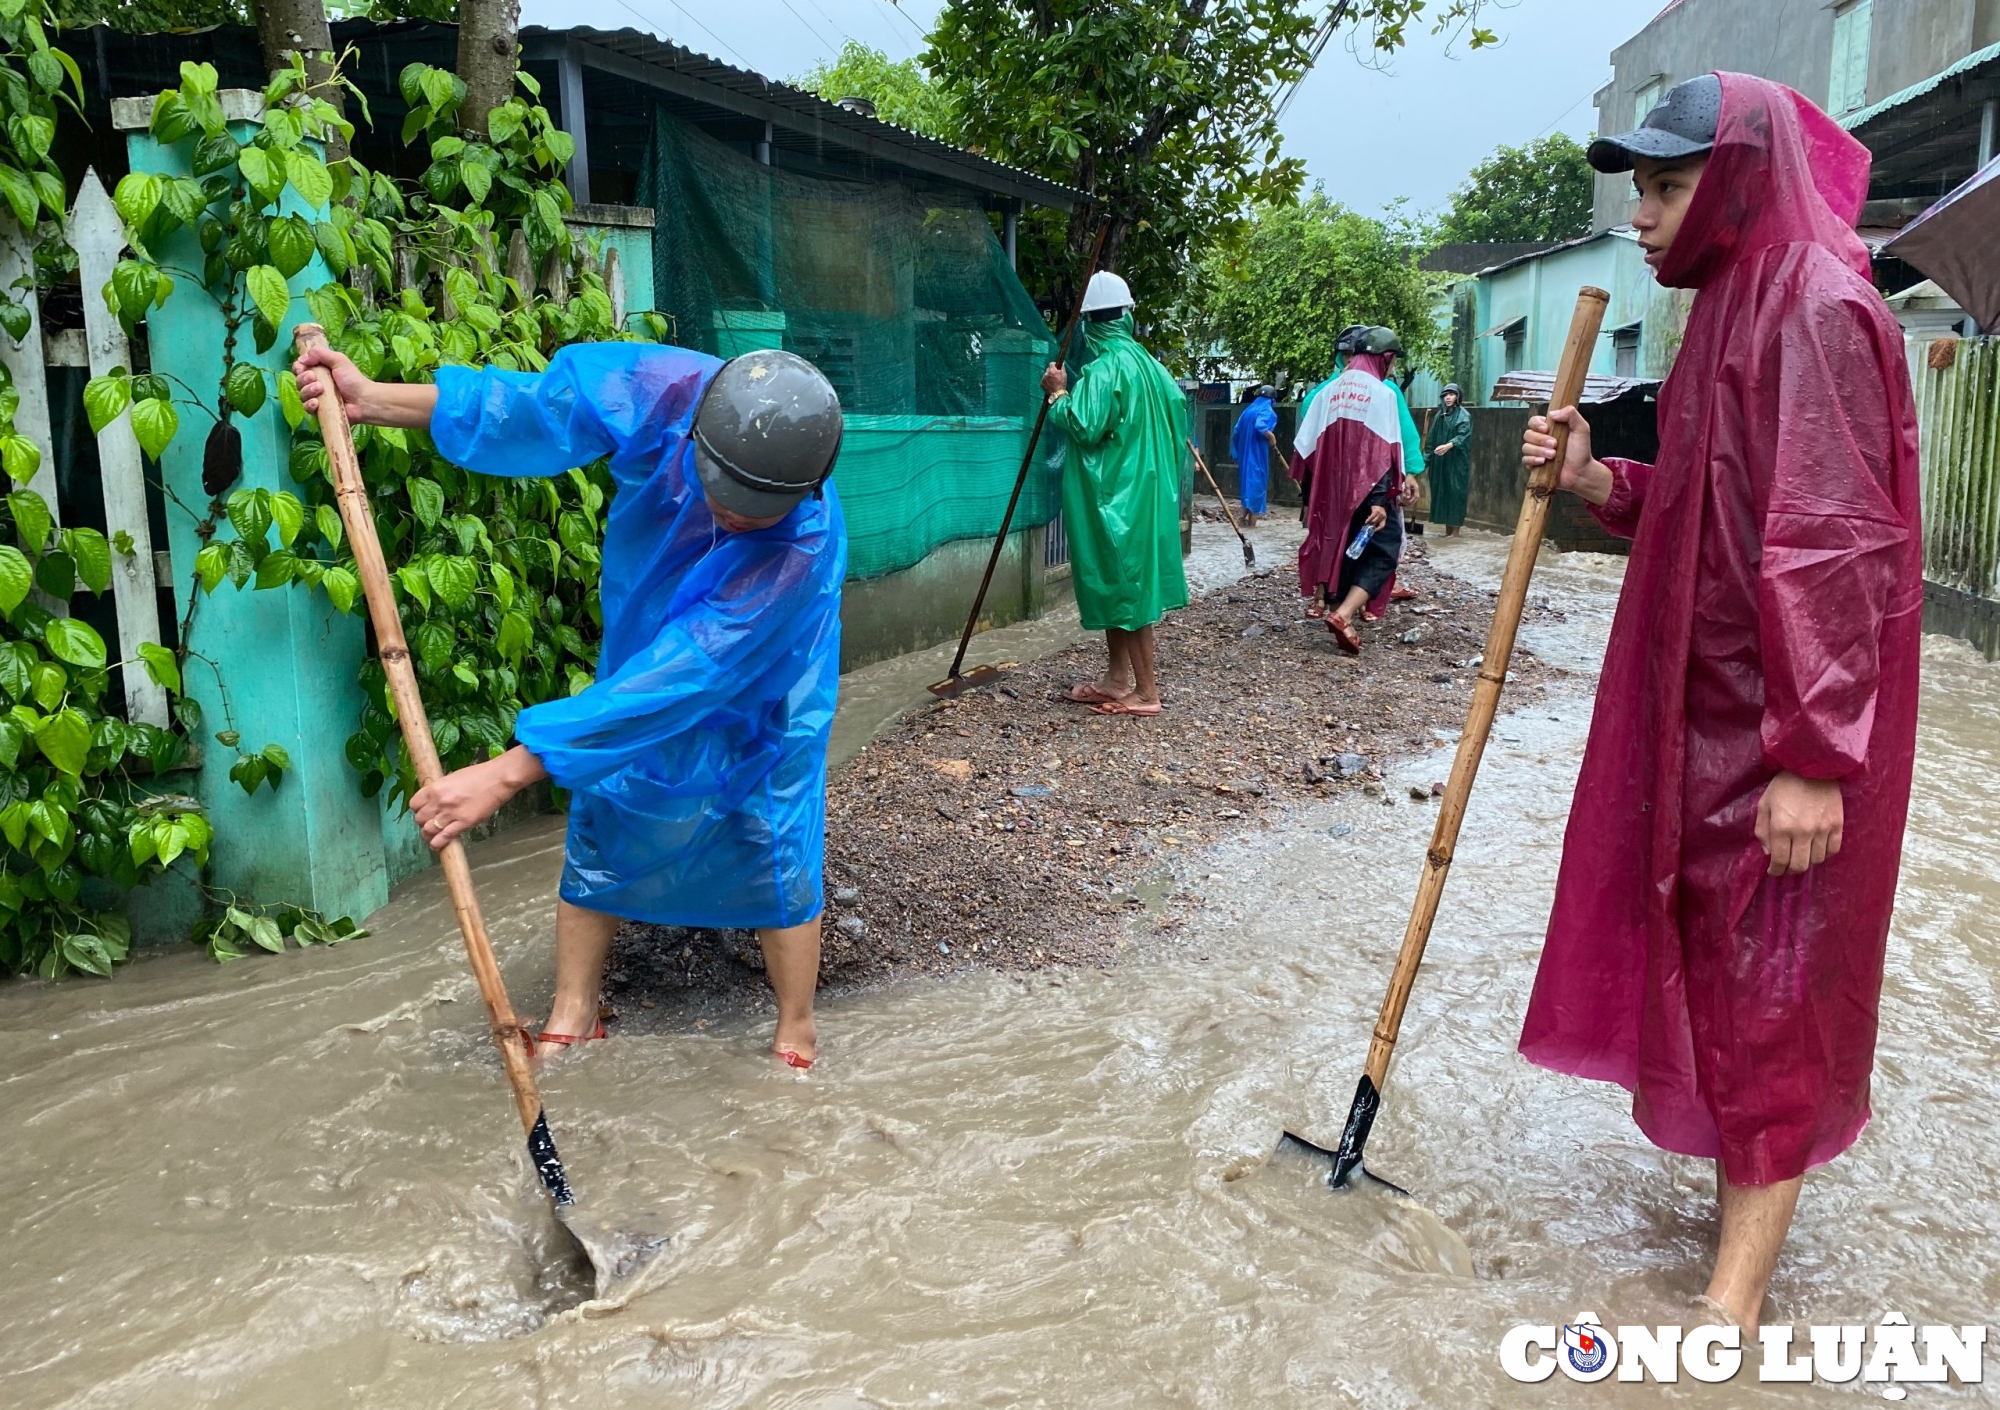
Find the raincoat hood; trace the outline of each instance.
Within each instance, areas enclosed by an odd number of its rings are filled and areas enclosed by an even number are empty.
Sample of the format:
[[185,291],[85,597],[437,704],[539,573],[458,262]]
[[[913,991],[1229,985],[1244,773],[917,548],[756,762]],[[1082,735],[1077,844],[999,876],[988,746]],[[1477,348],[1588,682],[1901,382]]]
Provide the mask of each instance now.
[[1102,321],[1084,320],[1083,330],[1087,347],[1095,354],[1100,354],[1107,348],[1121,342],[1136,343],[1136,326],[1132,311],[1128,308],[1115,319]]
[[1865,279],[1870,273],[1870,255],[1853,228],[1867,195],[1872,159],[1868,150],[1807,98],[1784,85],[1743,74],[1724,72],[1722,115],[1715,144],[1680,231],[1659,270],[1659,283],[1670,287],[1701,288],[1751,254],[1781,244],[1816,244],[1826,247]]
[[1387,381],[1392,359],[1388,354],[1355,353],[1348,360],[1348,367],[1363,372],[1379,381]]

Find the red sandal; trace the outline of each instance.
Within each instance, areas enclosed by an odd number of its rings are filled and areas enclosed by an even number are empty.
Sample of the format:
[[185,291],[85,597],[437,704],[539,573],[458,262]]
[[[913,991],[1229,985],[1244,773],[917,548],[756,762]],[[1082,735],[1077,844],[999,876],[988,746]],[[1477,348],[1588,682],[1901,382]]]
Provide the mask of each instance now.
[[1326,621],[1329,632],[1334,635],[1341,649],[1348,654],[1358,656],[1362,653],[1362,641],[1352,626],[1337,612],[1328,615]]
[[532,1058],[540,1055],[538,1051],[542,1046],[561,1047],[571,1047],[594,1041],[606,1039],[609,1035],[605,1025],[601,1019],[590,1034],[582,1035],[559,1034],[546,1031],[525,1034],[527,1039],[528,1055]]
[[791,1067],[800,1071],[809,1070],[814,1064],[814,1059],[807,1058],[795,1051],[773,1049],[773,1055]]

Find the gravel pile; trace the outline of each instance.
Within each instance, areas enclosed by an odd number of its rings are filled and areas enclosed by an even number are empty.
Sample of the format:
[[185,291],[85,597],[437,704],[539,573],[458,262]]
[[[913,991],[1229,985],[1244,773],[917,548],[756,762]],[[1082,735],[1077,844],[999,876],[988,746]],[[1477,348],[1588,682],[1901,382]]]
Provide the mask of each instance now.
[[[1079,647],[1008,672],[999,685],[917,709],[887,729],[831,784],[827,833],[827,919],[822,982],[837,988],[973,966],[1013,970],[1109,962],[1134,931],[1133,916],[1166,928],[1183,922],[1179,861],[1219,837],[1257,827],[1286,805],[1354,789],[1403,807],[1431,805],[1386,791],[1380,766],[1430,747],[1464,723],[1493,597],[1428,569],[1420,542],[1405,559],[1403,580],[1423,593],[1363,630],[1364,656],[1345,657],[1321,624],[1303,619],[1291,564],[1204,597],[1161,623],[1157,658],[1167,711],[1156,719],[1103,717],[1064,699],[1070,684],[1096,677],[1102,646]],[[619,936],[610,971],[609,1002],[630,1027],[762,996],[761,963],[753,935],[630,925]],[[1517,649],[1508,703],[1529,698],[1553,673]],[[1532,602],[1530,616],[1554,610]]]

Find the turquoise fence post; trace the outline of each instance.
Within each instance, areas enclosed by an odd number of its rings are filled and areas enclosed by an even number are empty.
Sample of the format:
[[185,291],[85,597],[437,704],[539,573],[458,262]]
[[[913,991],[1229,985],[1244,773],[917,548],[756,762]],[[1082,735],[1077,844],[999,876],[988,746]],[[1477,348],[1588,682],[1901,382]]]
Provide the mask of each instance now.
[[[178,281],[174,294],[147,320],[152,367],[179,379],[175,403],[183,424],[159,466],[166,491],[176,610],[184,621],[193,606],[185,684],[205,714],[198,793],[215,826],[211,880],[259,903],[291,903],[358,920],[387,900],[383,809],[364,795],[343,751],[363,703],[356,676],[365,650],[362,622],[337,612],[323,593],[296,586],[260,591],[224,584],[203,596],[190,576],[210,498],[202,486],[204,441],[216,409],[225,360],[226,325],[221,308],[198,283],[204,257],[195,236],[183,229],[153,251]],[[237,487],[297,490],[289,474],[291,435],[272,395],[256,416],[234,419],[242,434],[243,464]],[[289,281],[294,298],[273,347],[257,354],[247,319],[235,344],[234,356],[275,374],[290,362],[292,327],[306,316],[300,295],[330,279],[317,257]],[[293,762],[279,787],[247,795],[227,776],[238,752],[215,741],[216,732],[234,726],[246,751],[277,743]],[[132,171],[188,176],[187,142],[165,147],[142,129],[126,138]],[[258,94],[227,91],[221,95],[238,136],[248,135],[262,111]],[[119,126],[144,129],[151,104],[122,104]],[[280,204],[281,211],[312,215],[289,187]]]

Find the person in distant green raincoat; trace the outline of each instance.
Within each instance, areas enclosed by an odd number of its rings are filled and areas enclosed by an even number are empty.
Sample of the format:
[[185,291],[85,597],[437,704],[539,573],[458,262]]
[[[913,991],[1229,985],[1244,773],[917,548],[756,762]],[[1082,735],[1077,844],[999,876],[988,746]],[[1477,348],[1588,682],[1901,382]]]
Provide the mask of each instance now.
[[1098,713],[1153,716],[1162,710],[1155,668],[1154,623],[1188,602],[1180,538],[1180,474],[1186,437],[1186,402],[1179,384],[1135,339],[1130,288],[1115,274],[1100,272],[1092,276],[1082,304],[1085,339],[1094,357],[1071,388],[1064,368],[1052,363],[1041,382],[1051,398],[1050,419],[1069,433],[1070,448],[1063,479],[1063,511],[1082,626],[1107,635],[1108,667],[1100,680],[1072,686],[1069,699],[1094,706]]
[[1431,519],[1445,527],[1447,537],[1456,535],[1465,520],[1469,492],[1470,466],[1469,448],[1473,429],[1472,418],[1462,403],[1462,391],[1456,383],[1444,388],[1442,409],[1432,422],[1426,444],[1427,462],[1431,467]]

